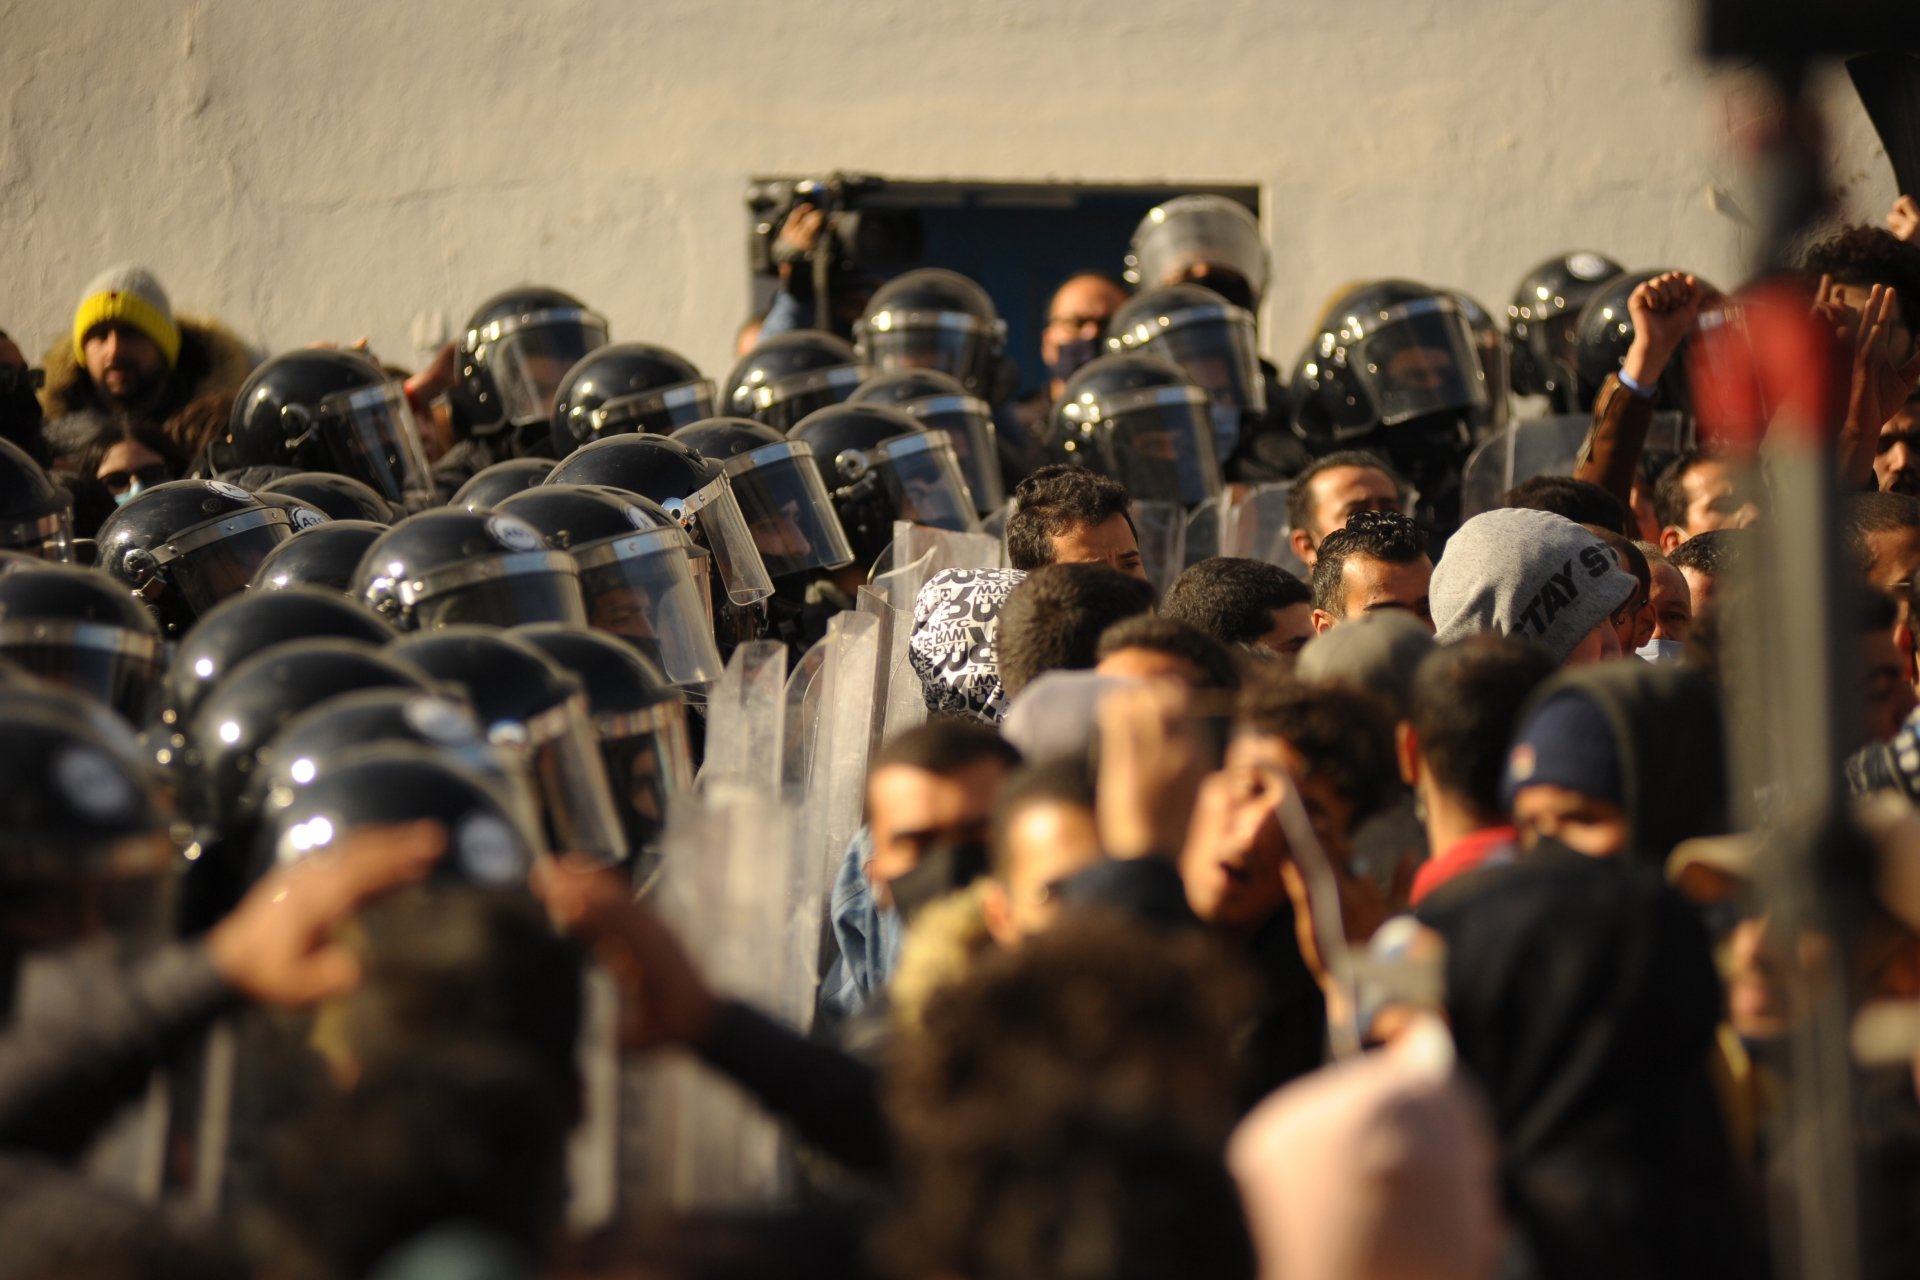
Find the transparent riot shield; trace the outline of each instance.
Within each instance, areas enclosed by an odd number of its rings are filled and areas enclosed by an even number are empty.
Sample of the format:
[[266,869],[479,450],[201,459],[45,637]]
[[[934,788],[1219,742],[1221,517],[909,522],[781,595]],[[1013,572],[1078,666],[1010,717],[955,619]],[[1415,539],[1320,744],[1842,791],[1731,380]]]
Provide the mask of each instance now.
[[878,647],[881,663],[880,677],[876,691],[882,722],[879,739],[882,743],[924,722],[927,714],[925,697],[917,674],[912,667],[910,652],[914,616],[911,607],[903,611],[884,596],[869,588],[862,588],[858,595],[858,611],[876,616],[880,624]]
[[818,729],[824,683],[820,677],[832,650],[824,641],[813,646],[795,663],[787,681],[784,732],[782,791],[785,800],[797,809],[804,805],[818,739]]
[[[960,532],[897,521],[894,526],[895,566],[903,566],[917,561],[929,551],[934,555],[922,580],[942,570],[999,568],[1005,566],[1005,547],[1000,537],[980,532]],[[910,600],[904,611],[911,613]]]
[[877,697],[881,675],[881,620],[873,614],[852,610],[838,615],[829,622],[828,639],[834,642],[834,652],[823,673],[823,712],[815,757],[813,789],[821,793],[824,811],[817,856],[822,904],[847,845],[860,826],[866,769],[885,722]]
[[[1510,488],[1541,475],[1572,475],[1592,422],[1589,415],[1555,415],[1511,424],[1508,430],[1490,436],[1470,455],[1462,476],[1462,514],[1465,519],[1497,507]],[[1654,413],[1644,448],[1645,455],[1675,455],[1693,447],[1694,427],[1689,417],[1674,410]]]
[[1290,531],[1289,484],[1270,483],[1253,486],[1236,486],[1232,501],[1225,510],[1219,554],[1258,560],[1278,565],[1298,574],[1305,570],[1292,551],[1288,539]]
[[1158,594],[1163,596],[1185,566],[1185,544],[1188,516],[1185,508],[1174,502],[1136,500],[1131,505],[1131,513],[1146,575]]
[[736,647],[723,676],[709,695],[706,752],[699,783],[709,795],[732,789],[742,789],[769,796],[779,796],[782,782],[784,741],[781,721],[785,706],[786,646],[774,641],[752,641]]

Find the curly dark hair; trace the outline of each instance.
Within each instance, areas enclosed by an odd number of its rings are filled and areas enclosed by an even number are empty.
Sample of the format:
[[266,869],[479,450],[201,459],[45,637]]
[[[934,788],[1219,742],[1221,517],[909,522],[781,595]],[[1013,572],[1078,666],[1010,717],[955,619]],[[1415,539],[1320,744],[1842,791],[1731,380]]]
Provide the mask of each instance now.
[[1307,685],[1288,673],[1262,671],[1247,680],[1236,703],[1233,734],[1280,738],[1304,759],[1310,773],[1327,778],[1337,793],[1351,805],[1355,824],[1386,809],[1403,792],[1394,748],[1392,715],[1378,698],[1346,684]]
[[1896,288],[1901,317],[1909,329],[1920,333],[1920,246],[1903,241],[1884,228],[1865,224],[1848,227],[1806,249],[1801,268],[1811,276],[1828,275],[1836,283],[1860,286],[1887,285]]
[[1306,530],[1316,536],[1325,533],[1314,524],[1313,482],[1326,471],[1344,467],[1358,467],[1376,470],[1388,476],[1395,486],[1397,495],[1405,497],[1407,485],[1389,462],[1376,453],[1360,450],[1346,450],[1332,453],[1317,459],[1291,482],[1288,495],[1289,520],[1293,528]]
[[1396,512],[1360,512],[1351,517],[1343,528],[1330,534],[1322,541],[1312,575],[1313,607],[1337,618],[1345,616],[1344,566],[1348,558],[1359,556],[1394,564],[1407,564],[1427,554],[1428,539],[1411,518]]
[[1233,557],[1209,557],[1186,567],[1168,590],[1160,608],[1161,617],[1188,624],[1226,645],[1252,644],[1273,628],[1272,611],[1311,602],[1311,592],[1307,585],[1285,569],[1263,561]]
[[1010,567],[1029,571],[1054,563],[1052,539],[1080,526],[1097,526],[1119,514],[1132,526],[1128,491],[1116,481],[1082,467],[1060,464],[1039,468],[1019,483],[1013,495],[1014,509],[1007,522],[1006,539]]

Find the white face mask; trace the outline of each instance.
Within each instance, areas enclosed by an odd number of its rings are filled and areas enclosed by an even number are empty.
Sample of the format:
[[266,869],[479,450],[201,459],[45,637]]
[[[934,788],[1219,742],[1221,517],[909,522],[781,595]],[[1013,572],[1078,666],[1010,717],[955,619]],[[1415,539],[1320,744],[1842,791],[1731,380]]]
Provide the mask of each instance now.
[[1685,647],[1683,642],[1657,637],[1635,651],[1638,656],[1648,662],[1653,663],[1672,662],[1680,660],[1684,656]]

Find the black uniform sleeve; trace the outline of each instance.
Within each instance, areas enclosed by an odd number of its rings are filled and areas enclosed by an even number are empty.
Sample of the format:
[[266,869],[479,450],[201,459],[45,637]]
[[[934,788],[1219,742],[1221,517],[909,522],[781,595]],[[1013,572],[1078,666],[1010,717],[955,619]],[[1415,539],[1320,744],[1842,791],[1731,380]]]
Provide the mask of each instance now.
[[159,953],[115,986],[102,986],[88,1006],[54,1023],[15,1022],[0,1032],[0,1148],[34,1151],[61,1158],[79,1153],[120,1107],[142,1091],[153,1069],[176,1056],[238,999],[214,969],[203,946],[180,945]]

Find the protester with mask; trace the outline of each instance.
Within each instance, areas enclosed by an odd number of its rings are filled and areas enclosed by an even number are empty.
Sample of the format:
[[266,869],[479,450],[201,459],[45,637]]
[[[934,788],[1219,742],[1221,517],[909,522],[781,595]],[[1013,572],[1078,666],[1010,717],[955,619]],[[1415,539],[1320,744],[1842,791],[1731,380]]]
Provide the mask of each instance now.
[[157,427],[195,397],[212,391],[237,389],[254,362],[242,341],[216,322],[176,319],[167,293],[149,269],[125,263],[104,271],[88,284],[75,311],[70,337],[50,349],[42,362],[47,374],[42,400],[48,415],[46,437],[55,460],[78,455],[109,420],[118,416]]
[[185,472],[184,460],[170,438],[154,427],[118,419],[104,427],[75,463],[72,487],[75,495],[77,535],[91,538],[110,512],[145,490],[179,477]]
[[1087,363],[1104,352],[1106,326],[1129,296],[1125,286],[1103,272],[1089,271],[1070,276],[1050,296],[1040,340],[1040,354],[1048,379],[1043,387],[1015,401],[1012,409],[1025,455],[1038,459],[1042,452],[1047,421],[1069,378]]
[[1693,614],[1691,593],[1686,576],[1651,543],[1636,543],[1649,566],[1649,609],[1654,621],[1654,633],[1639,654],[1651,661],[1677,656],[1676,646],[1683,646],[1690,632]]

